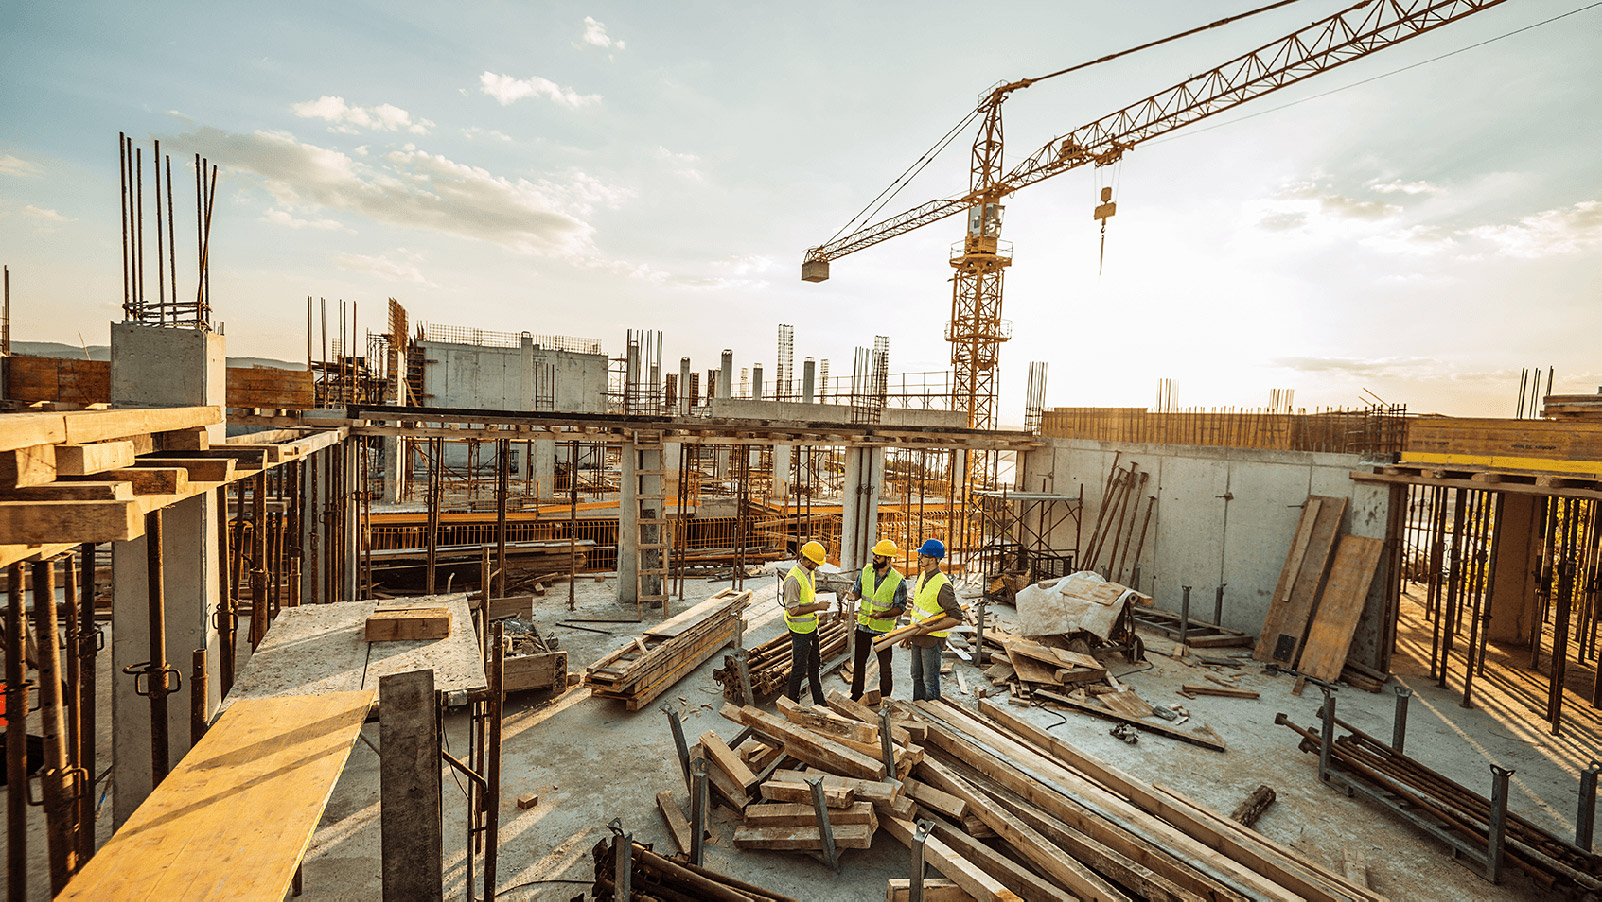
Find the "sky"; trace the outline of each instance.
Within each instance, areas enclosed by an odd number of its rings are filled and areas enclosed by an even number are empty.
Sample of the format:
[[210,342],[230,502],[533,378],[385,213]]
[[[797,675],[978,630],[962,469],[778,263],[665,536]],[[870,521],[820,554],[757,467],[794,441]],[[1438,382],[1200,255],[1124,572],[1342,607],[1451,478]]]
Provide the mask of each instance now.
[[[943,333],[952,306],[948,250],[964,227],[953,217],[835,261],[827,283],[800,282],[803,251],[828,239],[964,117],[992,84],[1054,71],[1257,7],[1265,2],[1015,2],[975,19],[972,4],[951,3],[393,3],[0,4],[0,262],[11,268],[13,339],[104,345],[122,304],[117,132],[174,158],[180,291],[194,291],[194,153],[220,167],[209,257],[211,296],[231,354],[305,359],[307,296],[356,305],[361,329],[383,330],[385,298],[400,300],[414,321],[599,339],[618,354],[627,329],[661,329],[667,371],[684,355],[703,373],[730,347],[738,367],[775,367],[778,324],[795,326],[795,358],[830,358],[832,376],[849,375],[853,348],[889,338],[892,373],[940,372],[951,364]],[[1047,406],[1151,406],[1164,378],[1179,406],[1264,408],[1273,389],[1293,389],[1296,407],[1356,407],[1375,397],[1421,412],[1511,417],[1523,368],[1556,368],[1555,391],[1590,392],[1602,387],[1596,336],[1602,333],[1602,5],[1580,0],[1514,0],[1143,144],[1113,167],[1079,167],[1009,197],[1003,237],[1016,245],[1003,300],[1014,338],[1001,348],[1000,423],[1021,424],[1029,361],[1049,363]],[[1013,93],[1004,108],[1007,161],[1016,162],[1053,138],[1341,9],[1342,2],[1307,0]],[[970,128],[883,210],[888,215],[967,190]],[[1091,213],[1105,184],[1119,204],[1104,237]]]

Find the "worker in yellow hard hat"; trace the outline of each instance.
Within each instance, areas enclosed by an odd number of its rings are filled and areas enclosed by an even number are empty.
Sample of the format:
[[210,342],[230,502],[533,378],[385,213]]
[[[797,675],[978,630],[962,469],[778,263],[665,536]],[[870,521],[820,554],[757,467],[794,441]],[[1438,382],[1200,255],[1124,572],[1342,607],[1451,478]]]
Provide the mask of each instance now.
[[[849,601],[862,600],[857,615],[857,625],[853,635],[853,667],[851,697],[853,701],[860,701],[865,692],[865,673],[869,652],[875,640],[895,627],[897,619],[907,611],[907,581],[890,563],[901,552],[892,540],[882,539],[873,547],[871,562],[863,567],[852,588],[845,597]],[[893,684],[891,667],[892,649],[888,646],[878,653],[880,698],[890,698]]]
[[781,603],[791,643],[792,658],[789,678],[785,695],[792,701],[799,702],[803,673],[809,682],[815,705],[825,704],[820,675],[820,658],[818,628],[818,612],[828,609],[829,604],[816,602],[815,570],[827,560],[823,546],[815,541],[808,541],[802,546],[796,562],[784,578],[781,589]]
[[912,646],[911,675],[913,700],[940,700],[940,671],[945,640],[951,628],[935,629],[933,625],[947,617],[962,620],[962,612],[952,585],[940,568],[945,552],[945,546],[941,541],[932,538],[925,541],[918,551],[919,575],[913,591],[912,620],[917,627],[904,642]]

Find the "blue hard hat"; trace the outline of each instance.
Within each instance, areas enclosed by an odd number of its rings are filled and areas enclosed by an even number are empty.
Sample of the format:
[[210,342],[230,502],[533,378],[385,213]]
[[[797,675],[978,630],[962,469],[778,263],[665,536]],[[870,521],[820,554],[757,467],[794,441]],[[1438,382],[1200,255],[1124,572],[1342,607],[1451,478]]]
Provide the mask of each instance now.
[[932,538],[927,540],[919,547],[918,554],[924,556],[937,559],[942,559],[945,555],[945,547],[941,541]]

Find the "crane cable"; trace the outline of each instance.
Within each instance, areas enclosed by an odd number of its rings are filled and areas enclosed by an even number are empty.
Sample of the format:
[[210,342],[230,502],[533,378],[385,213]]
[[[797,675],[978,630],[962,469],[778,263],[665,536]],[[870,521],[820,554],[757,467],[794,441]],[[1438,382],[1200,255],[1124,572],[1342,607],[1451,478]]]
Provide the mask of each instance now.
[[[823,244],[828,245],[860,223],[865,223],[875,216],[941,153],[992,101],[989,94],[983,100],[928,150]],[[1278,0],[1265,6],[1222,19],[1092,60],[1080,63],[1039,77],[1021,80],[1018,84],[1022,87],[1122,57],[1295,3],[1301,0]]]

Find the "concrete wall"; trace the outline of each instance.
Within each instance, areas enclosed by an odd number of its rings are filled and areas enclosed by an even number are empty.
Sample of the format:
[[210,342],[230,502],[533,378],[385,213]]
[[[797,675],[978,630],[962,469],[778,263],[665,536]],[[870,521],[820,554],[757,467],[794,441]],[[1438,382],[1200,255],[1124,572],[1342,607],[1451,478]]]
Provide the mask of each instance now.
[[[1384,539],[1390,499],[1389,487],[1355,482],[1348,475],[1368,465],[1358,455],[1207,447],[1127,444],[1058,439],[1046,449],[1025,454],[1019,489],[1077,495],[1083,485],[1085,502],[1082,541],[1087,547],[1100,509],[1104,484],[1116,457],[1121,468],[1133,463],[1150,475],[1142,495],[1158,497],[1140,558],[1139,590],[1152,595],[1160,608],[1179,611],[1183,585],[1191,586],[1191,611],[1198,619],[1212,619],[1218,585],[1225,585],[1222,625],[1256,635],[1261,626],[1291,545],[1303,504],[1310,493],[1348,498],[1342,533]],[[1354,659],[1374,662],[1384,617],[1385,565],[1383,560],[1352,647]],[[1074,545],[1071,521],[1052,534],[1057,548]]]
[[424,404],[431,407],[512,410],[532,410],[537,408],[536,372],[550,366],[555,377],[553,409],[566,412],[605,412],[608,366],[607,357],[538,348],[506,348],[439,342],[420,342],[424,357]]

